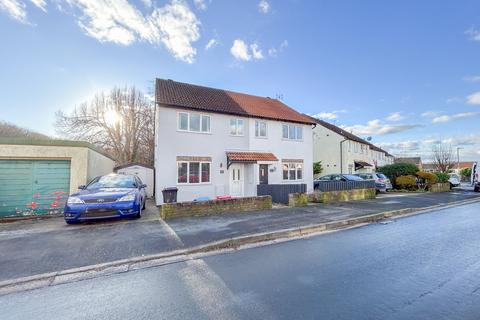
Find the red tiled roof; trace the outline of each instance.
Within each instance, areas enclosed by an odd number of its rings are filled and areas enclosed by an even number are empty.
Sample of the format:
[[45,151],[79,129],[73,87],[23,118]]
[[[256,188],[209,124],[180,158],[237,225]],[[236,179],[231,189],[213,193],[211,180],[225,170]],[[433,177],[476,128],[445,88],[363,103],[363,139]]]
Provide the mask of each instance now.
[[228,158],[230,162],[246,162],[267,161],[278,161],[278,159],[273,153],[253,152],[226,152]]
[[310,118],[298,112],[276,99],[256,96],[224,90],[200,86],[178,82],[172,80],[156,79],[156,89],[155,98],[157,103],[170,107],[177,107],[203,111],[236,115],[248,117],[255,117],[276,120],[308,124],[314,124]]

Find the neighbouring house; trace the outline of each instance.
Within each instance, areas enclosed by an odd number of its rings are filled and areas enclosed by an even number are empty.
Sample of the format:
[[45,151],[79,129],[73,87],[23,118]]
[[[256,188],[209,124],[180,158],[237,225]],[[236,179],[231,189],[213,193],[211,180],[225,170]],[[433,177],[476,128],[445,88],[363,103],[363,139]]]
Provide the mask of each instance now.
[[[455,162],[451,171],[453,173],[460,175],[461,170],[466,169],[472,169],[473,166],[475,162],[473,161],[465,161],[463,162]],[[436,164],[434,163],[424,163],[422,164],[423,168],[423,171],[428,172],[438,172],[439,170]]]
[[0,217],[55,213],[63,211],[63,206],[68,195],[76,191],[79,185],[85,184],[96,176],[111,173],[115,164],[115,160],[102,151],[85,142],[60,140],[33,140],[9,138],[0,138]]
[[313,130],[313,156],[314,162],[321,161],[323,170],[321,175],[343,173],[343,174],[366,173],[373,172],[377,168],[387,164],[393,163],[393,156],[384,150],[357,136],[339,127],[325,121],[311,117],[311,118],[317,125]]
[[121,174],[130,174],[135,175],[139,177],[143,183],[147,185],[146,189],[147,197],[154,197],[154,168],[155,167],[139,163],[131,163],[129,164],[122,165],[114,167],[114,172]]
[[379,168],[388,165],[393,164],[395,161],[395,157],[388,152],[381,148],[377,146],[370,143],[371,158],[376,168]]
[[407,163],[416,165],[420,171],[424,171],[423,163],[421,157],[396,157],[395,159],[395,163]]
[[311,119],[275,99],[194,85],[170,80],[156,79],[156,104],[155,162],[156,200],[157,205],[163,204],[162,190],[167,187],[178,187],[178,202],[204,198],[214,199],[219,196],[230,196],[235,197],[254,196],[258,194],[259,185],[267,184],[275,186],[304,185],[307,191],[313,191],[312,128],[314,124]]

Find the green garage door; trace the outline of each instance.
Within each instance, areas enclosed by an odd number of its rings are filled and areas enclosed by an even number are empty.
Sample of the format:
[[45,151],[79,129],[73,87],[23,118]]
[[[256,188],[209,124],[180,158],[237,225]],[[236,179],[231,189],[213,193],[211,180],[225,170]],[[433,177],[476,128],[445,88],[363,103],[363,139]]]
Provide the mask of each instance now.
[[58,160],[0,160],[0,216],[16,216],[35,214],[44,214],[61,212],[69,192],[70,172],[70,161]]

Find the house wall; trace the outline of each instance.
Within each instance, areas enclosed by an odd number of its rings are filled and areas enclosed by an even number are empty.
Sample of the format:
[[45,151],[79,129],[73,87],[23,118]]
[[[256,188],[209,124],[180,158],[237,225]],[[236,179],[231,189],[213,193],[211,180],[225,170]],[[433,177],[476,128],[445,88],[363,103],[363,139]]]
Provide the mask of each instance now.
[[[210,133],[196,133],[177,131],[177,113],[186,110],[167,107],[157,106],[156,123],[155,161],[156,197],[157,204],[162,204],[163,198],[161,191],[166,187],[179,187],[178,201],[189,201],[195,198],[204,196],[213,198],[219,195],[229,195],[229,180],[230,176],[227,167],[226,151],[257,151],[274,153],[280,161],[271,163],[269,175],[269,183],[294,183],[282,181],[282,172],[281,159],[304,159],[304,179],[295,183],[306,183],[311,190],[313,186],[311,134],[311,126],[302,124],[304,140],[300,142],[282,140],[282,122],[267,120],[268,138],[255,138],[254,127],[255,119],[214,113],[202,112],[198,113],[210,116]],[[204,184],[177,184],[177,156],[211,157],[211,182]],[[256,186],[258,182],[258,164],[243,164],[244,180],[244,196],[256,196]],[[245,124],[244,136],[230,136],[230,119],[243,119]]]
[[[345,137],[318,124],[313,130],[313,162],[321,161],[323,169],[322,175],[335,174],[342,173],[346,174],[351,173],[368,173],[375,170],[375,163],[380,166],[383,162],[381,155],[377,160],[377,151],[371,150],[369,145],[350,140],[343,142]],[[365,161],[373,166],[364,168],[355,171],[354,161]],[[342,155],[341,148],[344,150]],[[343,157],[343,166],[341,162]]]

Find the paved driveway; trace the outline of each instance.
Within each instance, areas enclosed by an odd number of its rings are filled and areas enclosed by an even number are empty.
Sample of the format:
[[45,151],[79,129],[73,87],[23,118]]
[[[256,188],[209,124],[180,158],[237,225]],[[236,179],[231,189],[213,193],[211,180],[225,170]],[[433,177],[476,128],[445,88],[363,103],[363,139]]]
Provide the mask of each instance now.
[[0,251],[2,255],[0,262],[0,281],[15,278],[129,258],[145,255],[165,252],[186,247],[194,246],[237,236],[303,226],[403,208],[419,208],[459,200],[474,198],[480,196],[472,192],[457,191],[443,194],[416,194],[382,195],[377,200],[359,201],[327,205],[313,205],[302,208],[284,208],[251,213],[234,213],[216,216],[179,219],[168,221],[168,224],[158,219],[158,212],[151,202],[141,220],[125,220],[83,224],[70,226],[65,224],[62,219],[55,218],[38,221],[20,222],[0,224]]

